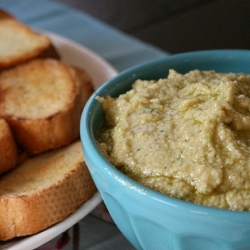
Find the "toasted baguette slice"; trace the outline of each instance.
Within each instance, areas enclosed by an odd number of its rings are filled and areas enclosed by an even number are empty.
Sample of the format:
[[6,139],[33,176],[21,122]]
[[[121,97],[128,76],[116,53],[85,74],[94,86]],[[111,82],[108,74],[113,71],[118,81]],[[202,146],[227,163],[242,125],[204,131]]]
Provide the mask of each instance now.
[[1,119],[0,120],[0,174],[1,174],[15,167],[17,163],[18,157],[18,152],[16,144],[12,133],[8,124],[5,120]]
[[0,240],[7,240],[16,237],[34,234],[48,228],[48,227],[65,219],[70,214],[76,211],[77,208],[87,200],[96,192],[96,188],[89,173],[84,161],[80,140],[60,149],[44,153],[27,160],[15,169],[0,177]]
[[10,126],[19,145],[25,149],[30,154],[36,154],[66,145],[79,138],[79,127],[81,112],[88,98],[93,92],[93,90],[90,76],[84,71],[79,69],[74,68],[54,59],[36,59],[9,70],[3,71],[0,75],[0,90],[1,94],[0,103],[0,117],[6,119]]
[[0,71],[35,58],[48,57],[59,58],[59,55],[48,37],[42,34],[37,33],[30,28],[24,24],[20,22],[8,13],[0,10]]

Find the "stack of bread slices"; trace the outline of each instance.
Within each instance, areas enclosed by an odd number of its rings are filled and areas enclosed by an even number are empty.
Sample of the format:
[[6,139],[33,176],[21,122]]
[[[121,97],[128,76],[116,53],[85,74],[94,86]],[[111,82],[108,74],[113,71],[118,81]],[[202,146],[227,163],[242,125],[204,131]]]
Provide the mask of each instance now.
[[0,240],[5,241],[16,237],[29,235],[37,233],[63,220],[94,194],[96,189],[84,161],[79,135],[79,128],[81,112],[87,100],[93,91],[91,78],[85,70],[62,62],[58,53],[49,38],[36,32],[19,21],[10,14],[0,10]]

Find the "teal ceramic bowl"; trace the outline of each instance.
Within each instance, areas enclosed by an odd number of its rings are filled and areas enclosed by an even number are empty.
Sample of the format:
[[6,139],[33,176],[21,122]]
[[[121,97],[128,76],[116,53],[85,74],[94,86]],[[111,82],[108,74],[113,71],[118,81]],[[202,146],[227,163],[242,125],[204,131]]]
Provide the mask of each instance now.
[[94,97],[110,95],[115,97],[125,92],[131,88],[131,84],[137,79],[159,79],[168,75],[168,70],[172,68],[182,73],[195,69],[206,70],[215,70],[219,72],[239,72],[250,73],[250,51],[234,50],[220,50],[216,51],[205,51],[179,54],[143,64],[124,71],[100,87],[89,100],[85,107],[82,115],[80,127],[82,143],[86,162],[95,183],[111,215],[120,230],[136,249],[167,250],[250,250],[250,212],[239,212],[200,206],[163,195],[137,183],[120,172],[103,157],[97,147],[95,140],[96,132],[104,116],[102,107]]

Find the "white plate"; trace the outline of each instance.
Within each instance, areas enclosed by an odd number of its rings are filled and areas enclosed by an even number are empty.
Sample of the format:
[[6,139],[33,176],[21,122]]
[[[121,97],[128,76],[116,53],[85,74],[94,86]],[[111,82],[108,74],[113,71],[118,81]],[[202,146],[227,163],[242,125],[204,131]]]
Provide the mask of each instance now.
[[59,52],[61,57],[61,60],[65,62],[84,69],[91,75],[95,89],[102,85],[104,82],[113,77],[118,73],[111,65],[98,55],[92,51],[85,47],[71,40],[56,34],[46,31],[45,34],[48,35]]
[[[49,36],[61,56],[61,60],[65,62],[84,69],[90,74],[93,80],[93,84],[95,89],[102,85],[104,82],[113,77],[117,74],[116,70],[102,58],[90,50],[75,42],[71,40],[55,34],[48,32],[42,32]],[[95,208],[102,200],[100,194],[97,192],[94,196],[78,208],[76,212],[72,214],[63,221],[53,226],[48,229],[34,235],[15,239],[10,241],[4,242],[0,242],[0,249],[17,250],[30,250],[38,247],[44,244],[62,233],[71,227],[83,218]]]

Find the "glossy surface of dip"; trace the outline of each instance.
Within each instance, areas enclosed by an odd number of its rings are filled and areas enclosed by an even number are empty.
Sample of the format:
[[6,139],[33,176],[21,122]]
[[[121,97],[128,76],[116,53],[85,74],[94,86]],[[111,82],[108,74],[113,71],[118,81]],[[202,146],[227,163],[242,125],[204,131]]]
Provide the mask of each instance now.
[[104,109],[106,120],[99,132],[99,146],[106,157],[111,163],[128,176],[149,187],[164,194],[198,204],[235,210],[250,210],[250,95],[250,75],[238,74],[231,73],[227,74],[217,73],[213,71],[201,71],[195,70],[183,75],[170,69],[168,78],[155,81],[137,80],[133,85],[131,90],[117,98],[107,97],[97,97]]

